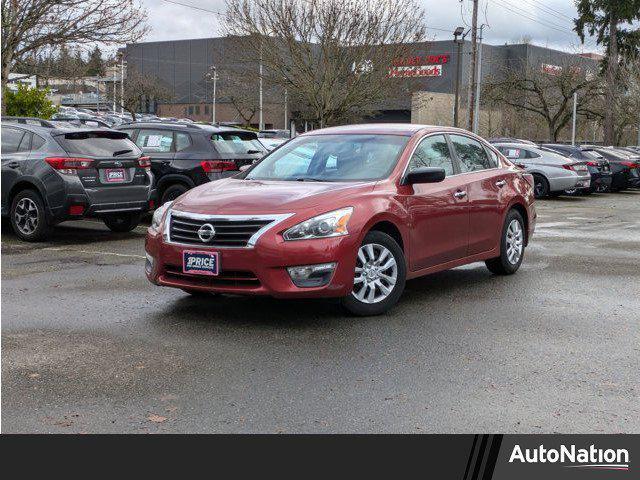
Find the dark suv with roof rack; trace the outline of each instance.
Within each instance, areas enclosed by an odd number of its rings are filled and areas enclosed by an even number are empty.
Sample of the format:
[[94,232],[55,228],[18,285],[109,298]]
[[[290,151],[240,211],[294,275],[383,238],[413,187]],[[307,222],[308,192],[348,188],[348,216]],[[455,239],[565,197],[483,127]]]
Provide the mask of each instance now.
[[215,180],[237,174],[242,166],[248,166],[261,158],[267,152],[254,132],[231,127],[214,126],[205,124],[170,122],[140,122],[120,125],[117,129],[128,133],[137,146],[151,159],[151,168],[156,180],[156,186],[160,205],[173,200],[193,187]]
[[2,215],[9,217],[16,236],[27,241],[39,241],[45,238],[51,226],[60,222],[89,216],[101,218],[110,229],[117,232],[130,231],[138,225],[142,213],[152,208],[153,182],[149,160],[123,132],[101,128],[91,129],[37,119],[28,119],[21,117],[3,117],[2,130],[1,178],[2,184]]

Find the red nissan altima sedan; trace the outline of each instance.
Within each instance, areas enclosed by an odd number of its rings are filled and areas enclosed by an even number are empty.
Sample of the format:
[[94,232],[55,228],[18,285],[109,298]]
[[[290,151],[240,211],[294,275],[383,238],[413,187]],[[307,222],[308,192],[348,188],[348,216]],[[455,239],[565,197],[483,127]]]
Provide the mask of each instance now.
[[202,185],[157,209],[146,237],[146,274],[153,284],[178,288],[193,294],[220,293],[269,295],[280,298],[338,297],[349,312],[359,315],[382,314],[396,303],[404,290],[405,280],[483,260],[491,272],[505,276],[517,272],[536,223],[532,177],[515,166],[484,140],[462,129],[406,124],[370,124],[320,129],[299,136],[280,146],[247,170],[233,177]]

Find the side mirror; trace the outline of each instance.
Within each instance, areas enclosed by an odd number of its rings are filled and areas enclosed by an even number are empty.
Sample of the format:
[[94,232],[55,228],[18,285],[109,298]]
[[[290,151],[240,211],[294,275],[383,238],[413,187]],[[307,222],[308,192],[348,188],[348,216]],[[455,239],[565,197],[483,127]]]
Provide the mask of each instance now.
[[247,169],[251,168],[252,164],[248,164],[250,165],[243,165],[239,167],[239,171],[243,172],[249,170]]
[[421,167],[407,173],[402,182],[403,185],[421,184],[428,183],[435,183],[443,181],[446,175],[444,168],[428,167]]

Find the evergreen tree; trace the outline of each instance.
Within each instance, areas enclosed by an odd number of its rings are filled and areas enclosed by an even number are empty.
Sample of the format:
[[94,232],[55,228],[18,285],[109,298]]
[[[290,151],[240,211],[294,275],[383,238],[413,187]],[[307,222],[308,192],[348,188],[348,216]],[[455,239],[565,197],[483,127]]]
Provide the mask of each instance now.
[[90,76],[105,76],[105,68],[104,61],[102,57],[102,53],[99,47],[95,45],[95,47],[90,54],[88,59],[86,73]]

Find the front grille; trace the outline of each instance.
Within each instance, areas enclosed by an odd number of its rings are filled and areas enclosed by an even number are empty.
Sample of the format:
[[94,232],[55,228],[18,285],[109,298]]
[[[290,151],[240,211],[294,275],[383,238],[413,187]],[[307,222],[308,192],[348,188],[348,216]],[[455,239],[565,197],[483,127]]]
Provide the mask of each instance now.
[[169,280],[174,280],[193,285],[215,287],[260,288],[260,281],[252,271],[240,271],[222,270],[218,276],[209,276],[189,274],[183,273],[181,266],[173,265],[165,265],[165,270],[164,277]]
[[[200,246],[221,247],[246,247],[250,239],[263,227],[273,222],[275,218],[260,219],[248,217],[241,219],[213,217],[209,219],[196,219],[181,215],[176,212],[172,212],[170,222],[170,241],[178,243]],[[203,241],[198,234],[198,230],[206,224],[212,226],[215,232],[211,238]]]

